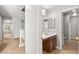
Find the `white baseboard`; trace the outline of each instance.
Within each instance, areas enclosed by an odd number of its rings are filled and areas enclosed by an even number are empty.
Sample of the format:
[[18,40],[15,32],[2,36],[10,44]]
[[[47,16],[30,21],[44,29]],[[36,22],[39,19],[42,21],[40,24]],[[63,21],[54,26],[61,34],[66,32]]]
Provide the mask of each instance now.
[[62,50],[60,47],[56,47],[57,49]]
[[21,38],[18,36],[13,36],[13,38]]
[[22,43],[18,45],[20,46],[18,47],[23,47],[24,45],[24,43]]

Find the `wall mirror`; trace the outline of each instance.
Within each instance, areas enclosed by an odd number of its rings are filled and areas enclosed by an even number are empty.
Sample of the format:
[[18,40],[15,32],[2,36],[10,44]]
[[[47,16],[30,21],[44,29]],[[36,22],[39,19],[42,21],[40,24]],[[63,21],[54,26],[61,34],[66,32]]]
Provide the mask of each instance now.
[[55,18],[46,18],[48,19],[44,19],[43,22],[43,29],[55,29]]

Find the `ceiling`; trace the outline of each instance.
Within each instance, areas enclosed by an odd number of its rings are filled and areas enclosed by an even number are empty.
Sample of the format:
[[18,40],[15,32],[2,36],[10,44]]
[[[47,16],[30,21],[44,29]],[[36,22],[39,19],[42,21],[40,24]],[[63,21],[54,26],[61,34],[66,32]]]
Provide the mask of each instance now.
[[[24,17],[25,14],[24,13],[22,10],[24,7],[24,5],[0,5],[0,16],[7,17]],[[71,6],[67,5],[69,6],[61,5],[63,6],[59,5],[43,5],[43,8],[47,10],[52,10],[63,9],[67,9],[69,7],[70,9]],[[72,7],[73,7],[74,6],[72,6]]]
[[44,9],[49,10],[57,6],[55,5],[43,5],[43,7]]
[[22,10],[24,7],[24,5],[0,5],[0,16],[7,17],[24,17],[24,12]]
[[52,10],[63,9],[63,10],[74,7],[79,7],[78,5],[43,5],[43,8],[49,11]]

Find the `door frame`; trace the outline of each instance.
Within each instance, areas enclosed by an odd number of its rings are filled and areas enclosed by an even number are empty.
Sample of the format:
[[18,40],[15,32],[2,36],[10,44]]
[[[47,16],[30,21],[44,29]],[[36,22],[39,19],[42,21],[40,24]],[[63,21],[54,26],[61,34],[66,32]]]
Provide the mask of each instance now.
[[[61,48],[63,49],[64,41],[63,34],[64,36],[63,31],[63,16],[62,16],[64,12],[65,12],[75,9],[79,8],[78,6],[76,7],[69,8],[65,10],[62,10],[61,13],[61,36],[62,34],[61,39],[61,46],[62,44]],[[70,35],[70,34],[69,33],[69,35]],[[69,37],[69,39],[70,39],[70,38]]]
[[[6,19],[3,19],[2,21],[2,29],[3,41],[4,39],[4,27],[3,29],[4,24],[3,21]],[[13,31],[12,19],[8,19],[11,20],[11,33],[13,39],[13,34],[12,29]]]

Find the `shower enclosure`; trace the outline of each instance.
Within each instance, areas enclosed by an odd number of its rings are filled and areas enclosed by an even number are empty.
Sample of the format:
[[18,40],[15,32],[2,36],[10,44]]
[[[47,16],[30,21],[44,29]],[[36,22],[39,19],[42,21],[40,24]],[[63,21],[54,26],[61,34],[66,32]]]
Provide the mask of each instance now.
[[75,39],[79,37],[79,8],[75,8],[77,9],[68,10],[70,11],[63,12],[63,31],[64,39],[68,41],[71,39]]

